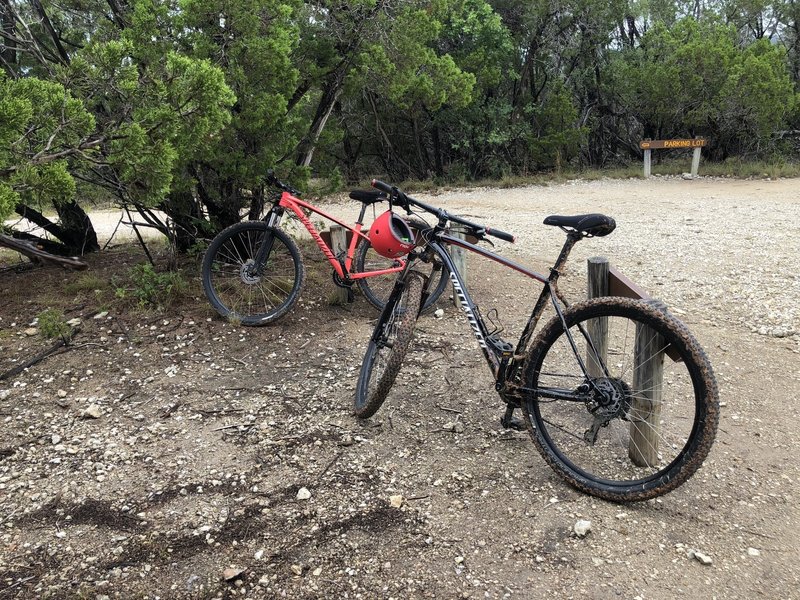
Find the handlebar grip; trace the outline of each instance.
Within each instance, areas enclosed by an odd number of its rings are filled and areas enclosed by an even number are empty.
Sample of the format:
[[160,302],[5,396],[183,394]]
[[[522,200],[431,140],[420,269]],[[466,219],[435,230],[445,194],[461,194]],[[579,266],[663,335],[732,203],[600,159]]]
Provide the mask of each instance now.
[[509,233],[494,229],[486,228],[485,230],[486,234],[490,235],[497,238],[513,243],[515,242],[515,236]]
[[374,178],[371,183],[372,187],[377,189],[388,194],[393,194],[394,188],[388,184]]

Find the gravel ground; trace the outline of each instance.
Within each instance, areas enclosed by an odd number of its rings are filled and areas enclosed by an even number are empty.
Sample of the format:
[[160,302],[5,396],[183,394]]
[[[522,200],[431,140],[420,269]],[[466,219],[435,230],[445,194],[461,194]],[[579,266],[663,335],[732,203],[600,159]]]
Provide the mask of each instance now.
[[[71,347],[0,383],[0,598],[507,598],[800,598],[797,438],[800,350],[797,260],[800,253],[799,182],[656,178],[646,181],[600,181],[527,188],[455,190],[419,198],[518,235],[514,247],[498,241],[498,251],[545,271],[564,240],[560,231],[540,224],[546,215],[601,211],[617,218],[618,228],[610,237],[584,241],[575,248],[562,286],[573,299],[584,293],[586,258],[603,254],[690,326],[714,363],[723,404],[719,434],[708,461],[687,484],[659,500],[620,506],[584,496],[562,483],[536,453],[526,434],[503,431],[497,423],[502,410],[465,318],[443,301],[444,317],[421,319],[414,346],[388,400],[376,417],[361,423],[348,414],[357,371],[376,313],[361,299],[345,307],[329,305],[330,273],[316,252],[305,251],[310,276],[300,304],[285,320],[265,329],[244,329],[216,318],[201,296],[196,264],[188,265],[195,291],[179,308],[158,314],[137,312],[90,290],[63,292],[82,275],[47,269],[21,273],[0,270],[0,374],[47,347],[32,322],[45,307],[56,306],[82,323]],[[538,287],[478,259],[469,263],[469,282],[485,315],[492,306],[509,332],[520,331]],[[135,249],[119,247],[89,259],[96,281],[117,277],[142,257]],[[332,204],[332,212],[351,218],[358,212],[352,203]],[[577,521],[591,521],[591,530],[583,537],[574,534]]]

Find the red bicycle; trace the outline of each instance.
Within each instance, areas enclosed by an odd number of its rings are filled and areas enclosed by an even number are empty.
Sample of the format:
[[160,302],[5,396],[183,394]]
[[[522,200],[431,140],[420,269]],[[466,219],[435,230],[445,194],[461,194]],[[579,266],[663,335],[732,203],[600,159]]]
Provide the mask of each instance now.
[[[386,194],[374,191],[352,191],[350,197],[363,203],[356,224],[351,226],[298,197],[298,191],[270,175],[267,181],[282,191],[274,197],[272,206],[262,220],[237,223],[224,230],[214,238],[206,251],[202,266],[202,280],[205,293],[214,309],[222,316],[248,326],[258,326],[272,323],[287,314],[299,299],[305,277],[305,269],[301,253],[295,241],[279,225],[287,212],[299,220],[332,266],[334,284],[351,290],[355,282],[369,302],[381,311],[393,287],[396,274],[405,268],[405,259],[384,258],[372,248],[367,233],[363,231],[363,220],[368,206],[389,200]],[[309,217],[314,213],[345,228],[352,235],[347,249],[336,256]],[[447,286],[448,274],[442,271],[424,308],[432,307]]]

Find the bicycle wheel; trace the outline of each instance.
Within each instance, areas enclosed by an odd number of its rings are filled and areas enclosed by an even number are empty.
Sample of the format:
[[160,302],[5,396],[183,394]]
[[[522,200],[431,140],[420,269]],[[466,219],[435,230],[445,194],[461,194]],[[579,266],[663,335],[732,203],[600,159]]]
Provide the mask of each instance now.
[[[298,300],[304,280],[304,268],[300,252],[293,240],[283,231],[259,221],[247,221],[232,225],[220,233],[211,243],[205,254],[202,266],[202,280],[205,293],[212,306],[224,317],[237,321],[246,326],[260,326],[273,322],[287,313]],[[255,263],[259,250],[265,242],[270,244],[264,264],[259,267]]]
[[[564,311],[564,319],[575,345],[575,351],[559,318],[552,319],[539,334],[525,366],[525,385],[529,392],[523,403],[524,417],[536,447],[551,467],[570,484],[589,494],[617,502],[641,501],[661,495],[681,485],[697,470],[710,451],[719,419],[718,390],[711,366],[699,344],[680,321],[640,301],[611,297],[586,300]],[[575,352],[587,367],[588,377],[583,374]]]
[[407,276],[402,291],[397,287],[390,296],[387,304],[382,312],[367,348],[362,364],[356,388],[354,407],[354,414],[361,418],[369,418],[380,408],[396,378],[411,341],[418,316],[424,277],[412,270]]
[[[388,274],[379,276],[362,278],[357,280],[358,285],[366,299],[379,310],[383,309],[387,299],[393,288],[397,274]],[[391,268],[395,264],[394,260],[383,257],[374,251],[368,240],[362,240],[356,250],[356,255],[354,263],[354,271],[359,273]],[[440,272],[439,277],[431,291],[421,311],[426,312],[432,309],[445,290],[449,281],[449,271],[444,265]],[[425,264],[418,261],[414,268],[418,269]]]

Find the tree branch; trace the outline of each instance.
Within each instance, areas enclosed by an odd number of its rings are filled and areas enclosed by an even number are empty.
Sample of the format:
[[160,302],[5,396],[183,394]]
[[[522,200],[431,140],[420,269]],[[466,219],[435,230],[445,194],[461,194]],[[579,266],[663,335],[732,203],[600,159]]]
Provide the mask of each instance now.
[[41,18],[43,26],[48,33],[56,48],[60,61],[67,66],[70,62],[70,58],[68,54],[61,43],[60,37],[54,28],[40,0],[30,0],[32,5]]
[[78,270],[82,270],[88,268],[88,264],[84,262],[77,257],[64,257],[51,254],[41,249],[35,244],[28,241],[20,240],[0,233],[0,246],[6,247],[16,251],[30,258],[33,262],[40,263],[47,262],[57,264],[63,267]]

